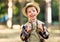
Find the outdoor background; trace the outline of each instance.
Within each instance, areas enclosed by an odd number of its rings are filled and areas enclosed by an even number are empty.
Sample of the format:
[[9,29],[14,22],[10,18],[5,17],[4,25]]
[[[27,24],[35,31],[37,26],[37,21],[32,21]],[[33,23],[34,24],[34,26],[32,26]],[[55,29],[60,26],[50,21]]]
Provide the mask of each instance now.
[[[25,23],[27,22],[27,18],[23,14],[21,11],[24,6],[27,2],[33,2],[34,1],[34,2],[37,2],[39,4],[41,10],[38,16],[37,16],[37,19],[38,19],[44,22],[45,22],[47,27],[48,27],[48,30],[50,35],[49,37],[49,39],[46,40],[47,42],[60,42],[60,1],[59,0],[47,0],[47,3],[46,0],[0,0],[0,42],[22,42],[19,36],[20,36],[20,32],[21,32],[21,26]],[[47,20],[47,14],[49,14],[47,13],[48,11],[47,11],[47,8],[49,6],[51,8],[51,20],[48,21],[52,21],[49,24]],[[49,3],[48,1],[50,1]],[[50,4],[51,4],[51,5]],[[48,6],[47,5],[48,5]],[[50,6],[49,5],[50,5]]]

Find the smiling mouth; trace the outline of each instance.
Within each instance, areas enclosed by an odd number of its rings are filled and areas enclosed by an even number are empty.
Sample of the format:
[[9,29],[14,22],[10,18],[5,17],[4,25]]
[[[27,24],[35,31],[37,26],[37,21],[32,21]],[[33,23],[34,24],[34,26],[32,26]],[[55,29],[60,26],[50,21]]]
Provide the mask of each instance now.
[[36,15],[32,15],[29,17],[34,17]]

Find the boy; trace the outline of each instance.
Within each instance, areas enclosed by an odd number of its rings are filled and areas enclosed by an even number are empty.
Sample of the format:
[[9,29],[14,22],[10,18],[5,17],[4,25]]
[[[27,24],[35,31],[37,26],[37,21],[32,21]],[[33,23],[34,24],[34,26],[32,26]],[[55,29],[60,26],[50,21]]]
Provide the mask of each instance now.
[[28,22],[25,24],[24,24],[22,28],[23,28],[21,32],[20,38],[24,41],[27,42],[44,42],[44,39],[48,39],[49,35],[49,34],[46,27],[42,21],[37,20],[37,15],[39,14],[40,10],[39,6],[37,5],[39,4],[33,3],[27,3],[25,7],[24,6],[22,13],[23,11],[24,17],[25,15],[28,19]]

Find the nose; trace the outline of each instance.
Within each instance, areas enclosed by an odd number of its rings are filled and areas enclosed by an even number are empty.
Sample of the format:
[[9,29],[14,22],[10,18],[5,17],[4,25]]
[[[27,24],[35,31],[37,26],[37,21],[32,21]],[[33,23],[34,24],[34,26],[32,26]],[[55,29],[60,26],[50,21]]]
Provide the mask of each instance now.
[[34,13],[35,12],[31,11],[31,14],[34,15]]

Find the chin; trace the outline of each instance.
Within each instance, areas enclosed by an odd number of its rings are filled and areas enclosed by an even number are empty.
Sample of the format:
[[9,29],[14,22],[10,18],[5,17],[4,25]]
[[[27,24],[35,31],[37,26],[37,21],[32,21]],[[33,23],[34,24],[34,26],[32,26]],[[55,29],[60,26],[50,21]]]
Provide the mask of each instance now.
[[33,20],[36,18],[31,18]]

